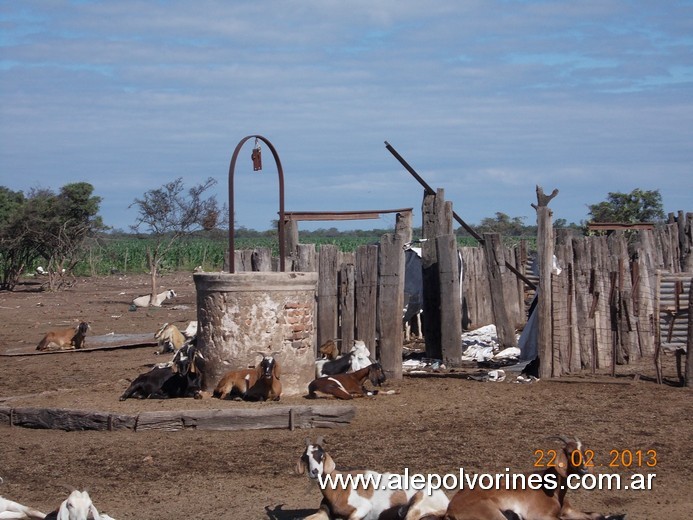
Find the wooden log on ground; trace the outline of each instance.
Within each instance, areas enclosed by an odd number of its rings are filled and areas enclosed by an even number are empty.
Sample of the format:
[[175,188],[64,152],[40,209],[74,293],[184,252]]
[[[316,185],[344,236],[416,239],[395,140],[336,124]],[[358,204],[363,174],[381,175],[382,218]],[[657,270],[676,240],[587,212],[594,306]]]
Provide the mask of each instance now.
[[94,430],[101,431],[126,430],[137,431],[157,430],[174,431],[186,429],[233,431],[237,430],[260,429],[331,428],[346,426],[355,416],[355,407],[351,405],[272,406],[257,409],[235,408],[208,410],[190,410],[143,412],[135,416],[111,413],[79,410],[37,408],[0,408],[0,425],[44,429],[56,429],[68,431]]
[[18,426],[39,429],[56,429],[68,431],[96,430],[101,431],[122,430],[126,429],[135,430],[136,417],[122,414],[114,414],[106,412],[101,412],[78,410],[39,408],[0,408],[0,424],[5,424],[9,426]]

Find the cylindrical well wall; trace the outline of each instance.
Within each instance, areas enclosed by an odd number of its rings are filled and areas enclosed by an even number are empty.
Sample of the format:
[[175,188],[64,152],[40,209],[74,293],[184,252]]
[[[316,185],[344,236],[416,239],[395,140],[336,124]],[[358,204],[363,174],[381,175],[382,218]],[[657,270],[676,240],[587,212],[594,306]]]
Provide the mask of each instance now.
[[238,273],[194,273],[194,279],[197,292],[198,346],[207,360],[205,371],[205,385],[208,390],[212,390],[221,377],[228,371],[256,365],[261,360],[259,353],[275,353],[281,370],[282,395],[306,394],[308,383],[314,378],[316,330],[315,321],[318,273],[286,272],[242,272]]

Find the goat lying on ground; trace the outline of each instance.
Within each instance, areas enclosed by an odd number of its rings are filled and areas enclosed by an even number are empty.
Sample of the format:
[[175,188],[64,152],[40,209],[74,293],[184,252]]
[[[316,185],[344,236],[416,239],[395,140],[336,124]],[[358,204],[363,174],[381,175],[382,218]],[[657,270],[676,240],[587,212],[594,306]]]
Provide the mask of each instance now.
[[35,349],[40,351],[55,350],[80,349],[85,347],[85,336],[90,327],[87,322],[82,322],[75,328],[60,329],[49,331],[39,343]]
[[155,354],[162,354],[168,352],[177,352],[182,347],[186,340],[186,339],[180,331],[174,324],[165,323],[154,335],[158,342],[158,349]]
[[380,386],[386,379],[380,363],[374,363],[355,372],[321,377],[314,380],[308,386],[309,393],[308,397],[313,399],[317,397],[316,392],[332,395],[337,398],[345,400],[374,394],[365,388],[365,383],[367,379],[375,386]]
[[[585,513],[573,510],[565,496],[568,488],[567,481],[569,475],[584,475],[588,469],[584,464],[583,447],[579,440],[560,437],[564,444],[563,449],[558,451],[556,465],[534,475],[541,475],[544,486],[538,489],[533,489],[527,485],[514,489],[485,489],[477,488],[460,490],[453,497],[444,516],[445,520],[493,520],[522,519],[555,520],[622,520],[626,515],[605,516],[598,513]],[[552,490],[546,486],[547,482],[556,485]],[[576,465],[577,460],[580,464]]]
[[[385,518],[401,518],[400,513],[409,510],[410,500],[416,492],[415,487],[401,479],[403,489],[388,489],[387,482],[391,482],[394,475],[387,473],[381,474],[368,470],[338,471],[333,460],[323,447],[323,440],[321,436],[313,445],[307,438],[306,447],[297,464],[296,471],[299,475],[307,472],[309,478],[314,481],[322,479],[321,491],[323,496],[318,512],[304,520],[330,520],[336,518],[347,518],[351,520],[375,520]],[[440,490],[434,490],[430,495],[425,492],[416,505],[423,510],[444,511],[449,501],[445,493]],[[421,520],[422,516],[416,516],[412,509],[412,516],[406,516],[406,520]],[[329,476],[331,483],[325,481]]]
[[38,520],[43,519],[47,516],[41,512],[28,507],[0,496],[0,519],[31,520],[37,519]]
[[203,368],[204,359],[193,343],[187,343],[175,354],[171,366],[156,366],[148,372],[139,375],[130,385],[120,398],[121,401],[131,398],[145,399],[150,398],[164,399],[168,398],[187,397],[201,398],[203,385]]
[[151,306],[160,307],[163,302],[167,299],[173,298],[178,295],[172,290],[168,290],[161,293],[157,294],[152,302],[150,304],[151,295],[144,295],[134,298],[132,302],[131,306],[143,308]]
[[62,502],[58,510],[52,512],[45,516],[45,520],[102,520],[87,491],[83,491],[73,490],[66,500]]
[[282,387],[280,369],[279,364],[273,355],[262,354],[262,359],[255,368],[241,369],[228,372],[221,379],[213,391],[213,396],[222,399],[238,397],[245,400],[257,401],[272,400],[278,401],[281,395]]

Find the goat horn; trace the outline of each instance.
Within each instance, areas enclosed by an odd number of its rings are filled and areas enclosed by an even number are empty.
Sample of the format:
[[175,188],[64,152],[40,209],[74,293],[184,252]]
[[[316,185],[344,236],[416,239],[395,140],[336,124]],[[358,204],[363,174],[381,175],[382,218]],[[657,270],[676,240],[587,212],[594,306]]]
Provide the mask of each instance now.
[[307,437],[306,436],[305,443],[307,447],[311,445],[311,441],[309,437]]
[[324,442],[324,438],[321,434],[321,436],[318,436],[316,441],[315,444],[322,447],[322,445],[325,441]]
[[561,435],[557,435],[553,438],[555,438],[563,442],[565,444],[569,444],[567,443],[571,442],[571,439],[565,436]]

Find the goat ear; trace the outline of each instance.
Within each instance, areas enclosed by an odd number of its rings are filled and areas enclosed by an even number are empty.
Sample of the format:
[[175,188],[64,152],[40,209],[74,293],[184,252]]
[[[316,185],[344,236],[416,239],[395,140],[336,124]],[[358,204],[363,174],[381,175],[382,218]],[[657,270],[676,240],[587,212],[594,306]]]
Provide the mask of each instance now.
[[306,470],[306,466],[302,456],[297,462],[295,470],[296,474],[300,475],[304,474]]
[[323,468],[325,473],[331,473],[336,470],[334,469],[336,468],[335,464],[333,460],[329,454],[325,453],[325,457],[323,465]]
[[278,363],[275,358],[274,371],[274,375],[279,381],[281,374],[281,372],[279,363]]
[[94,505],[92,504],[90,508],[88,519],[91,520],[100,520],[100,515],[98,511]]

